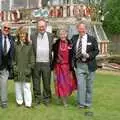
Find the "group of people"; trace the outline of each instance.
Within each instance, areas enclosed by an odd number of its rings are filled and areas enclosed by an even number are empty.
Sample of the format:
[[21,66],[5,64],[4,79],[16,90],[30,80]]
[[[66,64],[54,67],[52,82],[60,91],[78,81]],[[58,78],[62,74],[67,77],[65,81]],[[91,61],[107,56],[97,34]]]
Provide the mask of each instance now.
[[[60,29],[59,34],[59,38],[55,43],[52,34],[46,31],[47,23],[44,19],[39,19],[37,25],[37,30],[32,33],[30,39],[29,39],[27,30],[25,26],[21,26],[18,30],[16,37],[18,38],[16,42],[10,34],[10,28],[9,23],[3,24],[1,33],[0,34],[0,100],[2,108],[8,108],[7,87],[7,81],[12,68],[14,68],[14,76],[15,88],[16,102],[18,106],[24,105],[28,108],[32,108],[31,78],[32,78],[34,101],[35,105],[39,105],[42,101],[46,106],[49,105],[52,99],[51,84],[51,71],[53,71],[53,76],[56,96],[60,99],[64,106],[67,107],[67,98],[71,95],[74,90],[77,90],[77,103],[80,108],[91,107],[92,103],[92,94],[93,82],[95,74],[95,70],[97,69],[96,61],[96,57],[99,53],[98,46],[96,39],[92,36],[87,33],[87,27],[84,23],[80,23],[76,25],[79,34],[73,36],[71,40],[68,39],[67,34],[67,29]],[[43,90],[41,90],[41,81],[43,84]]]

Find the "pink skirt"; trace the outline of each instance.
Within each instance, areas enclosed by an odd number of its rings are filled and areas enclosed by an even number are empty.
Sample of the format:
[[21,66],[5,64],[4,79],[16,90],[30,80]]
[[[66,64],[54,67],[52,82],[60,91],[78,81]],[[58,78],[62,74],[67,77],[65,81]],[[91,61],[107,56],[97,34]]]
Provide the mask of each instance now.
[[55,79],[56,77],[55,84],[55,91],[57,96],[62,96],[60,97],[69,96],[72,94],[73,90],[75,90],[77,85],[76,82],[77,84],[75,75],[71,70],[70,72],[69,65],[70,64],[56,64],[55,69],[55,77],[56,75]]

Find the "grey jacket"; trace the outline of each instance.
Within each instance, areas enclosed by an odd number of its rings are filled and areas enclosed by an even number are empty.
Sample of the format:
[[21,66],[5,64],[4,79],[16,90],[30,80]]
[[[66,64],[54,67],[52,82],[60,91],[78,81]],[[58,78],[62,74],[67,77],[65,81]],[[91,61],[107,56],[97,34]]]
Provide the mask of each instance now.
[[[52,51],[53,41],[53,37],[51,33],[47,32],[49,43],[49,54],[50,66],[52,65]],[[33,48],[34,53],[35,57],[36,60],[36,56],[37,44],[37,39],[38,33],[36,31],[35,33],[31,35],[31,37]],[[41,57],[42,57],[42,56],[41,55]]]

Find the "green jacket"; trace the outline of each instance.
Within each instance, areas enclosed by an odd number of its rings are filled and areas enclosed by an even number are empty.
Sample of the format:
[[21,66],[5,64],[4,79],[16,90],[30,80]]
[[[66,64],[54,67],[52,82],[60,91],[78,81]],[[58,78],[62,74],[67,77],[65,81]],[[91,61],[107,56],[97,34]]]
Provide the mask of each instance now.
[[14,80],[17,81],[21,81],[30,82],[31,78],[31,73],[32,75],[31,71],[34,66],[35,60],[34,54],[33,53],[33,49],[31,43],[27,44],[23,44],[23,45],[20,43],[16,43],[15,46],[15,67],[14,65],[15,76]]

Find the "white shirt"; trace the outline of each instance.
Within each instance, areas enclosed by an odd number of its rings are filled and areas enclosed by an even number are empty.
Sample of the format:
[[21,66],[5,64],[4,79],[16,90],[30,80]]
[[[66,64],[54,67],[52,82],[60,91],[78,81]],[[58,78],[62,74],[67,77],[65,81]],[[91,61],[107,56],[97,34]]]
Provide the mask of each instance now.
[[76,46],[76,50],[77,52],[78,48],[80,40],[81,40],[81,43],[82,41],[82,49],[81,53],[84,54],[86,54],[87,44],[87,34],[84,35],[84,37],[83,35],[81,39],[80,38],[79,36]]
[[76,52],[77,52],[79,44],[79,43],[81,39],[82,44],[82,47],[81,52],[83,56],[82,61],[86,61],[86,57],[85,57],[87,54],[86,50],[87,48],[87,34],[86,34],[83,36],[82,37],[80,40],[80,35],[79,37],[76,45]]
[[[8,36],[6,37],[7,49],[7,54],[9,52],[10,46],[10,42],[8,38]],[[2,35],[2,44],[4,50],[4,37],[6,36]]]
[[42,38],[41,34],[38,34],[37,41],[37,50],[36,53],[37,51],[36,58],[36,62],[49,62],[49,42],[47,33],[45,32]]

